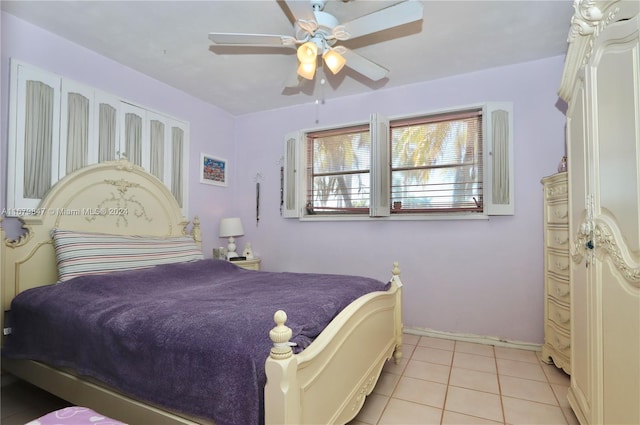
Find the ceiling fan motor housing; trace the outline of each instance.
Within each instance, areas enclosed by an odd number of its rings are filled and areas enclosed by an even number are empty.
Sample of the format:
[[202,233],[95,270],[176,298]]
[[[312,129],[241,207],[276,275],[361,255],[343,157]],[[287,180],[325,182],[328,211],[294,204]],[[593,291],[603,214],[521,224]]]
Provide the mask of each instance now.
[[314,11],[322,11],[324,8],[325,3],[326,5],[326,0],[310,0],[310,2],[311,6]]
[[324,0],[311,0],[315,22],[301,20],[297,20],[294,26],[297,40],[303,41],[304,40],[312,41],[317,45],[319,53],[322,53],[327,46],[333,46],[337,41],[333,34],[333,29],[339,25],[338,19],[323,10],[325,2]]
[[320,33],[326,38],[331,36],[334,28],[339,25],[339,21],[332,15],[326,12],[320,11],[314,11],[314,13],[318,27],[314,34],[315,35]]

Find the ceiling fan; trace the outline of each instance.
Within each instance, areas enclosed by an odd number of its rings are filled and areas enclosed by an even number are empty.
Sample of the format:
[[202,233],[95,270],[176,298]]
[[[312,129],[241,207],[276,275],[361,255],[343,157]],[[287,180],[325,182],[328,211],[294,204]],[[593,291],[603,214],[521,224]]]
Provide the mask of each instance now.
[[297,75],[309,80],[313,80],[318,63],[319,55],[334,75],[346,66],[374,81],[380,80],[388,75],[389,70],[375,63],[342,45],[335,45],[339,41],[345,41],[423,19],[423,10],[421,2],[414,0],[406,0],[375,12],[354,19],[341,24],[333,15],[323,11],[326,0],[284,0],[295,19],[293,27],[294,36],[280,35],[237,33],[208,33],[209,39],[217,45],[234,46],[256,46],[297,48],[297,56],[299,63]]

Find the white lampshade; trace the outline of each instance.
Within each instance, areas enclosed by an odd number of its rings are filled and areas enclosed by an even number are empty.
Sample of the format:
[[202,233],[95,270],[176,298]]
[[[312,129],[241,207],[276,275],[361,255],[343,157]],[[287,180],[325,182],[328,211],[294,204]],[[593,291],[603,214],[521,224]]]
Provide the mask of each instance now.
[[313,41],[308,41],[300,46],[297,50],[297,57],[301,63],[315,63],[317,57],[318,51],[318,47]]
[[316,68],[316,63],[314,62],[310,62],[312,63],[300,63],[300,64],[297,71],[298,75],[306,79],[311,80],[315,77],[314,76]]
[[229,237],[227,249],[227,259],[239,256],[236,252],[235,236],[240,236],[244,234],[244,230],[242,224],[241,219],[236,217],[231,218],[225,218],[221,220],[219,228],[219,237]]
[[337,74],[344,66],[346,63],[346,59],[339,53],[333,49],[329,49],[323,54],[323,58],[327,66],[333,74]]
[[231,218],[224,218],[220,221],[219,232],[219,236],[222,237],[240,236],[244,234],[243,226],[240,218],[236,217]]

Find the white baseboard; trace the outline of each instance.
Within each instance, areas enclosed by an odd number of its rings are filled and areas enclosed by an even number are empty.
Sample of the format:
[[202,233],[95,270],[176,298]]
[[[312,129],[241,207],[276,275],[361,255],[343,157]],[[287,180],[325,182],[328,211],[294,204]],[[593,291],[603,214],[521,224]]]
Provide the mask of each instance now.
[[496,337],[475,335],[471,334],[463,334],[439,331],[426,328],[405,327],[404,332],[408,334],[453,340],[489,345],[534,351],[542,351],[542,345],[538,344],[516,341],[511,341]]

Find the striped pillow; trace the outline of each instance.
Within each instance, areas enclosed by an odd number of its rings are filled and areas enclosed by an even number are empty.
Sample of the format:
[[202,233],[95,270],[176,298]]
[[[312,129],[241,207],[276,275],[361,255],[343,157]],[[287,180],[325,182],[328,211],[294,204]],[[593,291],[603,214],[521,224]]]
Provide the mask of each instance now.
[[52,235],[57,260],[59,281],[63,282],[81,275],[102,274],[114,271],[147,268],[155,265],[202,260],[203,255],[192,238],[187,236],[166,238],[143,236],[131,236],[91,233],[54,229]]

